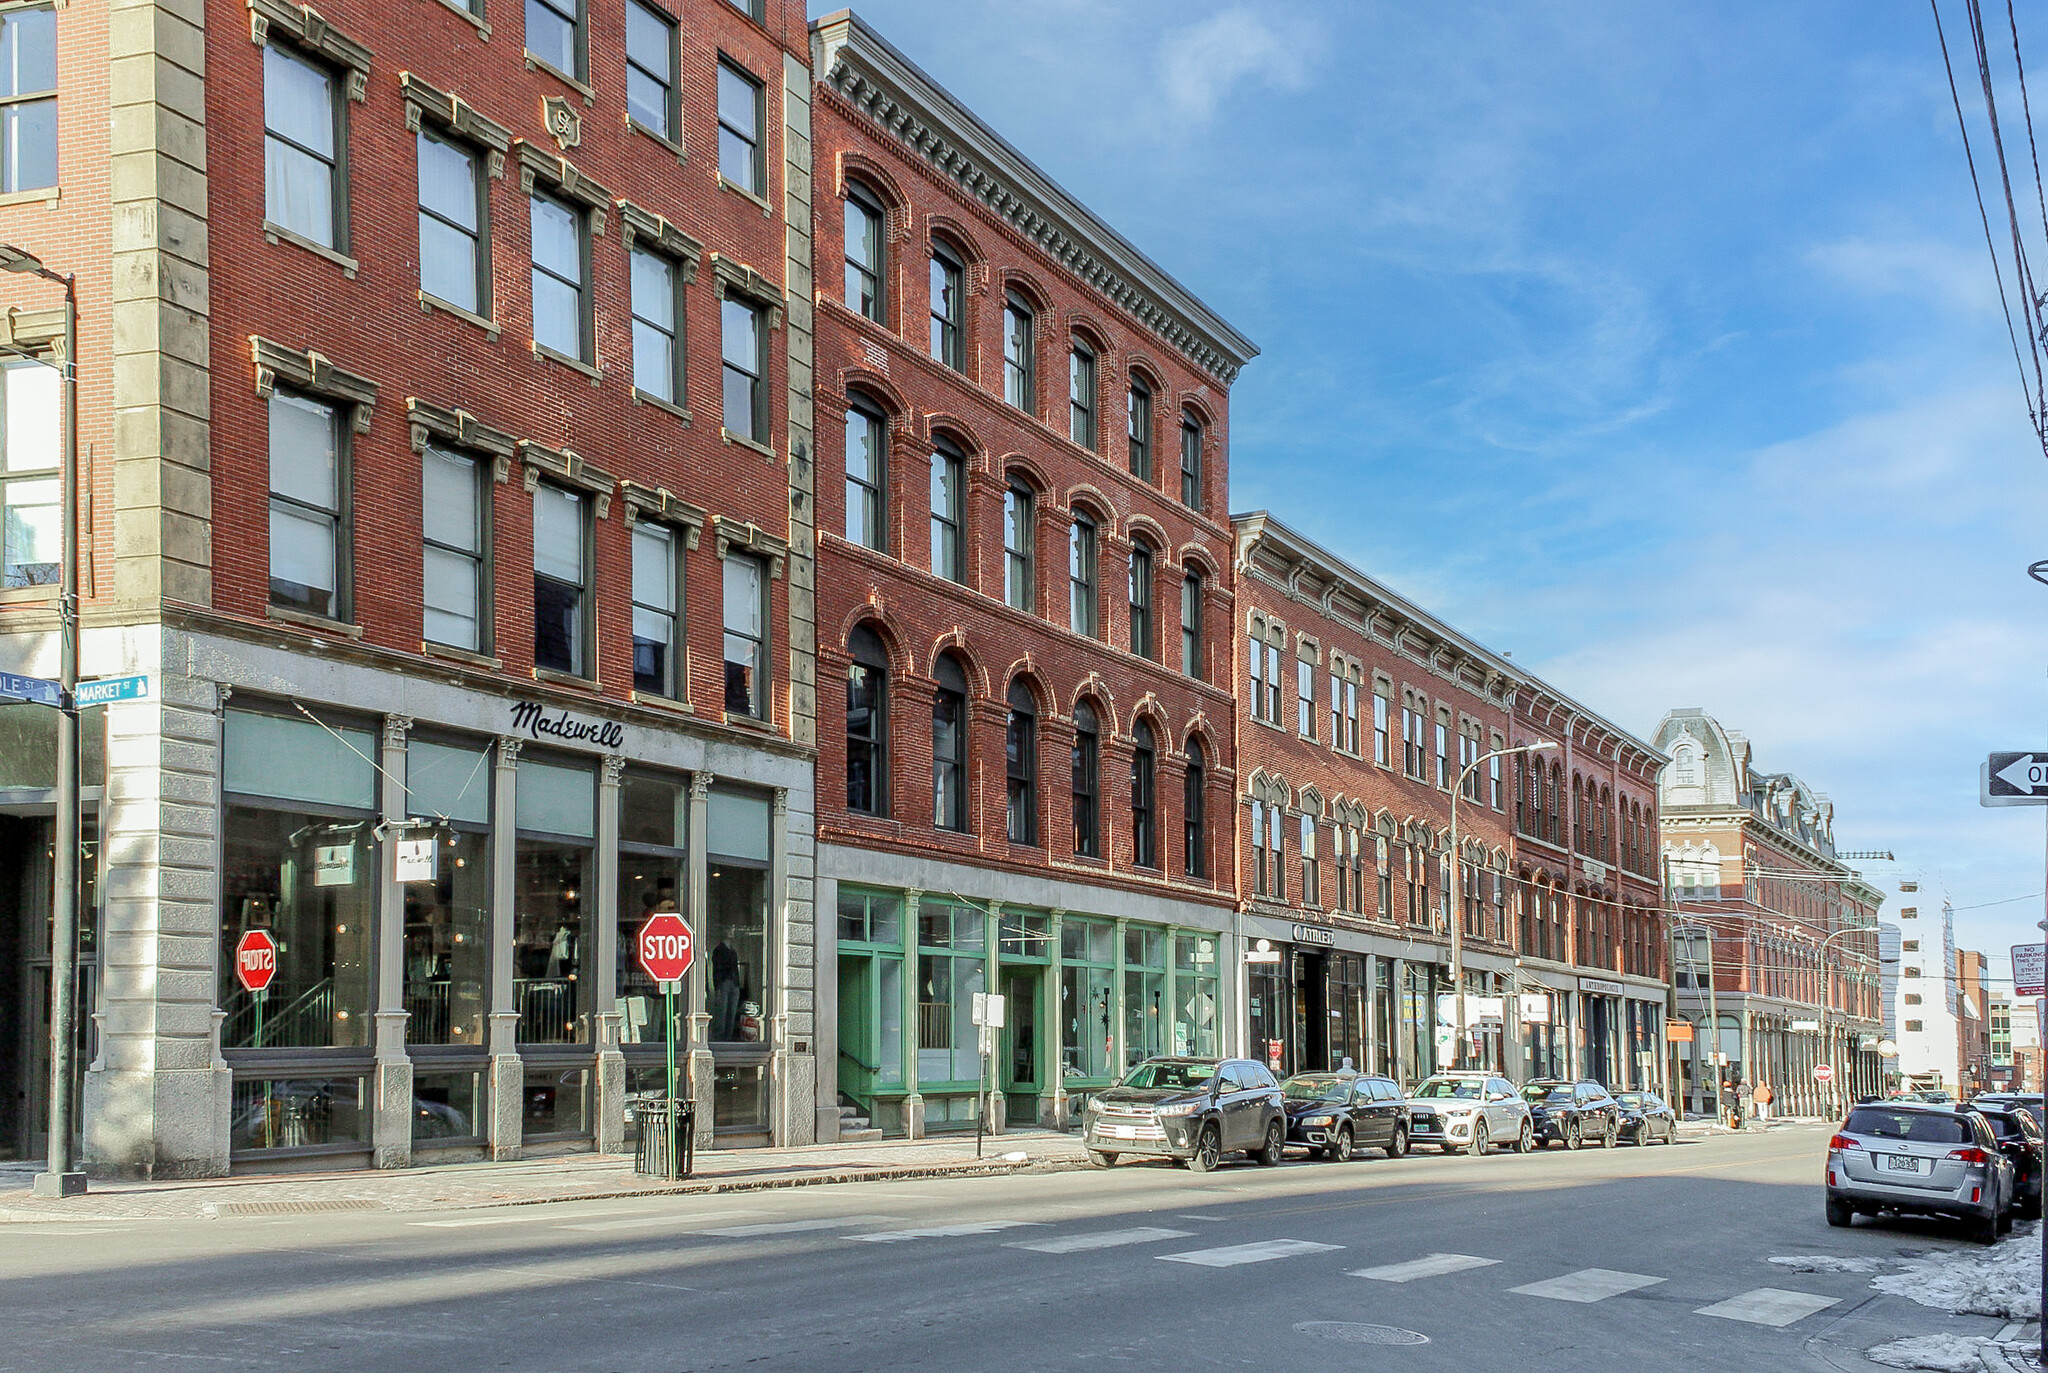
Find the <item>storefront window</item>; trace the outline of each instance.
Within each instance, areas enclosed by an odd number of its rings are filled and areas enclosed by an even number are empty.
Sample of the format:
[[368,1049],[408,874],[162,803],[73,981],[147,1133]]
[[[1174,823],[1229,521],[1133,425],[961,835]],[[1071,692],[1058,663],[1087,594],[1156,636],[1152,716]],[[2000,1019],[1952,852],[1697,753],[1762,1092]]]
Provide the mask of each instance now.
[[[513,958],[519,1041],[534,1044],[589,1043],[589,1016],[594,989],[588,984],[586,907],[592,872],[596,780],[590,769],[526,760],[518,764],[517,791],[516,895]],[[528,1111],[533,1109],[530,1081]]]
[[918,1078],[920,1087],[940,1083],[979,1081],[981,1071],[977,1029],[972,1022],[972,995],[986,990],[984,916],[980,908],[929,899],[920,904],[918,915]]
[[1283,948],[1280,961],[1255,963],[1248,967],[1248,1019],[1250,1042],[1247,1046],[1247,1055],[1262,1062],[1273,1063],[1272,1046],[1280,1044],[1279,1072],[1290,1071],[1291,1065],[1285,1051],[1293,1016],[1293,985],[1285,970],[1289,954]]
[[[365,729],[332,729],[312,721],[230,711],[225,722],[224,788],[228,796],[224,822],[220,970],[223,1048],[359,1047],[370,1043],[372,933],[379,847],[374,837],[374,736]],[[234,973],[234,949],[247,931],[266,931],[277,945],[276,974],[261,998],[244,991]]]
[[1403,1038],[1401,1071],[1404,1081],[1419,1082],[1435,1072],[1434,1012],[1436,987],[1434,966],[1411,963],[1405,966],[1401,1013]]
[[1010,910],[1004,910],[1000,924],[1002,957],[1007,960],[1013,958],[1043,959],[1048,957],[1050,946],[1050,918],[1047,914]]
[[1179,1055],[1214,1055],[1218,1020],[1218,940],[1214,935],[1177,934],[1173,937],[1174,955],[1174,1016],[1172,1053]]
[[1394,966],[1391,960],[1382,958],[1376,961],[1374,974],[1373,1055],[1371,1070],[1390,1076],[1396,1075],[1393,1047],[1393,1028],[1395,1023]]
[[404,967],[408,1041],[414,1044],[484,1046],[489,1002],[490,929],[489,838],[486,832],[461,829],[434,835],[438,850],[434,881],[405,883]]
[[553,1136],[585,1135],[589,1133],[588,1071],[580,1067],[540,1068],[529,1066],[524,1081],[523,1139],[531,1140]]
[[715,1071],[714,1105],[714,1129],[760,1130],[768,1126],[766,1067],[758,1063],[719,1064]]
[[365,1079],[360,1076],[271,1078],[237,1080],[232,1087],[230,1150],[235,1153],[257,1150],[367,1144],[369,1123],[365,1117]]
[[1114,1074],[1114,995],[1115,927],[1109,922],[1067,917],[1062,926],[1061,1034],[1063,1066],[1068,1079],[1107,1079]]
[[681,780],[629,773],[622,782],[618,889],[619,893],[616,982],[622,1045],[665,1044],[671,1031],[659,986],[646,973],[637,954],[636,937],[649,918],[656,913],[684,911],[687,890],[685,842],[687,791]]
[[[55,787],[56,712],[41,704],[26,702],[0,702],[0,792],[16,789],[47,790]],[[79,731],[81,758],[81,786],[89,789],[104,785],[105,711],[82,716]]]
[[415,1146],[477,1139],[484,1133],[482,1109],[485,1099],[482,1073],[474,1070],[451,1072],[420,1071],[416,1067],[413,1090],[412,1140]]
[[840,952],[840,1071],[842,1083],[857,1092],[864,1081],[874,1087],[899,1087],[903,1080],[902,901],[896,894],[865,893],[841,887],[838,908]]
[[1162,929],[1127,925],[1125,935],[1124,1011],[1125,1025],[1125,1067],[1166,1052],[1166,935]]

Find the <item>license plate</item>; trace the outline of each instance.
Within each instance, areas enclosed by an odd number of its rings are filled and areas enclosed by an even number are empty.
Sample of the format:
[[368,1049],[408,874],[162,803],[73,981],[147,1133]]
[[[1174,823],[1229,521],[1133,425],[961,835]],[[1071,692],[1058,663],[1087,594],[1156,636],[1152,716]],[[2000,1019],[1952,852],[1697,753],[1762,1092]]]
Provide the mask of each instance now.
[[1107,1132],[1116,1138],[1133,1139],[1137,1138],[1137,1127],[1132,1125],[1110,1125]]
[[1911,1156],[1890,1155],[1885,1158],[1885,1166],[1888,1171],[1894,1172],[1918,1174],[1924,1171],[1925,1160]]

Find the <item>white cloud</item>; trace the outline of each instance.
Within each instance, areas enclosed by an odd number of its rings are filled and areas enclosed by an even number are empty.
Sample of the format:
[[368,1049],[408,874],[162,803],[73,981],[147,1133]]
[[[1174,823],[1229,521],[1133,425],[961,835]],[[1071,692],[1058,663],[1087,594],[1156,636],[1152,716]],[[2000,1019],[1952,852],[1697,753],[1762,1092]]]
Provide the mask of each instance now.
[[1170,110],[1181,118],[1205,122],[1239,85],[1263,86],[1281,90],[1299,90],[1308,77],[1309,32],[1299,24],[1283,22],[1241,6],[1224,10],[1167,36],[1161,47],[1160,85]]
[[1881,239],[1855,237],[1813,247],[1808,254],[1807,262],[1819,271],[1861,294],[1872,296],[1911,296],[1942,312],[1961,310],[1978,315],[1998,309],[1997,289],[1990,257],[1981,245],[1926,239]]

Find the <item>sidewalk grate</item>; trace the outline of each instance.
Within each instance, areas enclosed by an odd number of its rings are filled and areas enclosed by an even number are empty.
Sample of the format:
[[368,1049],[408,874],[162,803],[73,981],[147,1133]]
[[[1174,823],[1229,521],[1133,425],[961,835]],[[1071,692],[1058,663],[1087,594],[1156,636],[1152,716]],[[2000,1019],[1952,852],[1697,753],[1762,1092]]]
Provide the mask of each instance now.
[[236,1216],[268,1216],[319,1213],[375,1211],[388,1210],[384,1203],[372,1200],[351,1198],[336,1200],[259,1201],[221,1203],[215,1208],[218,1214]]

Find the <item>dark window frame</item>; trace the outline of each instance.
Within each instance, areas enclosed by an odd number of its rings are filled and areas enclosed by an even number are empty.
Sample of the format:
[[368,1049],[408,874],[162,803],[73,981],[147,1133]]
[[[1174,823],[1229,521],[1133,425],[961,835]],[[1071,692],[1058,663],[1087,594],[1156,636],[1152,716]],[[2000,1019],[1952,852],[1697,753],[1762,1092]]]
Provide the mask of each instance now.
[[1133,728],[1133,747],[1131,769],[1131,789],[1132,861],[1135,866],[1148,869],[1159,869],[1156,784],[1157,776],[1157,742],[1149,723],[1140,719]]
[[[587,366],[595,363],[595,320],[591,225],[588,211],[537,185],[529,195],[529,245],[531,249],[531,227],[541,205],[546,204],[566,213],[574,226],[577,239],[579,277],[572,282],[552,267],[543,265],[538,256],[530,252],[529,288],[535,347],[553,355],[570,358]],[[537,278],[542,276],[571,288],[576,296],[578,339],[575,351],[562,349],[539,338],[538,293],[532,290]]]
[[[563,0],[525,0],[522,12],[522,44],[526,55],[538,64],[583,84],[589,82],[589,17],[587,0],[567,0],[567,7],[574,10],[573,16],[565,15]],[[568,22],[572,30],[573,62],[571,68],[562,68],[534,49],[527,40],[531,30],[531,20],[535,4],[539,5],[559,19]]]
[[1036,415],[1037,397],[1036,388],[1037,312],[1028,300],[1014,290],[1005,293],[1003,324],[1003,398],[1012,406],[1029,414]]
[[[765,447],[771,438],[771,420],[769,402],[771,354],[769,339],[771,323],[767,307],[746,297],[727,291],[720,300],[721,426],[725,434]],[[753,320],[753,371],[733,361],[728,333],[729,312],[743,311]],[[729,394],[735,376],[747,378],[749,428],[743,431],[731,428],[732,415]]]
[[[772,718],[771,691],[773,680],[771,652],[773,643],[771,603],[771,568],[766,558],[732,549],[721,559],[721,593],[722,662],[725,670],[724,709],[727,716],[767,721]],[[756,608],[760,617],[758,635],[735,631],[728,619],[725,606],[729,598],[725,585],[733,567],[739,564],[752,564],[759,573],[759,600]],[[751,699],[738,709],[734,709],[734,662],[725,643],[736,638],[754,644],[758,653]]]
[[1197,681],[1206,681],[1204,655],[1205,643],[1202,628],[1202,610],[1206,595],[1205,580],[1200,572],[1191,569],[1184,572],[1182,583],[1181,610],[1181,654],[1183,674]]
[[928,311],[931,329],[930,350],[933,358],[953,371],[965,372],[966,299],[964,258],[946,244],[935,239],[931,244],[928,268]]
[[[846,506],[842,522],[848,541],[875,551],[887,553],[888,540],[888,504],[889,424],[885,412],[864,395],[857,393],[849,397],[846,409],[844,481]],[[855,415],[869,424],[873,442],[869,478],[856,477],[851,463]],[[856,500],[862,509],[865,537],[856,537],[851,529]]]
[[[418,204],[421,234],[419,290],[424,294],[487,320],[495,319],[492,266],[492,230],[488,170],[490,151],[446,129],[423,120],[415,141],[416,159],[423,143],[431,142],[460,154],[469,161],[476,225],[473,232],[428,206],[422,196]],[[474,299],[468,304],[442,292],[430,290],[426,279],[425,221],[429,218],[472,241],[474,252],[474,280],[469,284]],[[425,164],[421,158],[417,169],[423,171]]]
[[[888,323],[888,212],[882,198],[863,182],[849,179],[846,185],[842,220],[844,228],[845,304],[849,310],[885,328]],[[871,223],[875,258],[871,264],[858,261],[854,253],[853,219],[856,212]],[[856,273],[861,283],[862,298],[856,301],[855,288]]]
[[[934,671],[935,683],[933,714],[933,790],[935,827],[955,833],[969,833],[969,810],[966,789],[968,775],[970,716],[968,683],[964,670],[951,654],[940,656]],[[940,750],[940,730],[951,727],[955,747],[950,755]]]
[[1080,338],[1070,340],[1069,438],[1076,445],[1092,452],[1097,450],[1100,437],[1099,413],[1100,403],[1099,353]]
[[[6,156],[6,149],[0,146],[0,193],[23,194],[39,190],[53,190],[61,184],[62,160],[61,89],[58,83],[49,87],[15,91],[10,94],[0,94],[0,119],[32,106],[48,105],[51,140],[49,148],[50,180],[45,183],[23,185],[17,182],[17,161]],[[54,81],[59,71],[59,48],[55,8],[54,4],[19,7],[0,14],[0,27],[19,22],[27,15],[49,15],[50,67]]]
[[1076,706],[1074,717],[1074,740],[1071,752],[1073,845],[1074,856],[1093,859],[1101,858],[1100,794],[1100,720],[1089,703],[1083,702]]
[[[686,610],[685,581],[687,533],[683,528],[661,521],[642,518],[630,526],[629,554],[634,561],[629,569],[629,615],[636,616],[639,611],[665,616],[669,623],[668,651],[663,683],[646,687],[641,686],[637,657],[638,642],[637,625],[629,623],[629,633],[635,646],[634,689],[636,694],[653,694],[669,700],[680,700],[685,697],[687,684],[686,659]],[[668,610],[639,601],[638,552],[637,537],[642,525],[662,530],[669,540],[670,576],[673,607]]]
[[1006,696],[1009,708],[1005,736],[1006,784],[1006,834],[1011,844],[1036,848],[1040,843],[1038,795],[1038,709],[1036,699],[1022,682],[1013,682]]
[[[846,757],[847,806],[850,811],[885,818],[890,814],[888,714],[889,668],[886,651],[878,634],[869,625],[860,625],[849,638],[850,665],[847,682]],[[866,691],[865,728],[857,724],[856,693]],[[866,762],[865,797],[860,794],[862,783],[857,764]]]
[[[673,255],[660,252],[636,242],[628,251],[628,298],[630,326],[633,330],[633,389],[643,396],[682,409],[688,409],[687,374],[687,286],[688,264]],[[632,272],[634,259],[641,256],[665,266],[669,274],[669,320],[665,322],[642,314],[641,303]],[[669,395],[649,391],[641,385],[641,352],[637,326],[643,325],[668,339],[670,356],[667,380]]]
[[1070,522],[1068,534],[1069,556],[1069,627],[1072,632],[1092,639],[1100,637],[1100,607],[1099,530],[1093,518],[1077,513]]
[[[715,106],[718,134],[716,166],[721,181],[758,198],[766,198],[768,185],[766,152],[767,130],[765,83],[722,51],[717,58],[718,84]],[[723,98],[724,78],[727,74],[746,85],[752,96],[754,129],[751,134],[728,121]],[[727,175],[728,136],[748,149],[748,179],[740,182]]]
[[1129,557],[1128,594],[1130,652],[1153,662],[1158,659],[1155,607],[1156,595],[1156,558],[1151,546],[1134,539]]
[[544,574],[538,566],[538,538],[535,542],[534,654],[536,668],[579,678],[594,679],[596,616],[592,613],[595,596],[594,581],[594,502],[590,492],[543,480],[535,485],[534,522],[538,528],[540,494],[544,489],[562,493],[574,498],[578,513],[581,550],[581,581],[575,587],[575,608],[578,622],[567,667],[541,662],[540,582],[543,578],[565,587],[569,584],[550,574]]
[[263,127],[266,148],[273,137],[290,149],[329,167],[330,180],[331,242],[306,233],[272,216],[268,172],[265,177],[265,224],[344,256],[350,252],[351,236],[349,197],[348,119],[345,70],[320,55],[275,36],[265,44],[266,61],[270,52],[320,73],[326,81],[333,142],[333,156],[327,157],[270,128],[268,113],[269,78],[266,72],[264,84],[265,117]]
[[[1037,561],[1037,502],[1035,490],[1020,481],[1013,480],[1005,489],[1003,521],[1004,561],[1004,596],[1006,604],[1025,613],[1034,613],[1036,605]],[[1021,547],[1016,539],[1020,534]]]
[[[421,453],[422,465],[423,560],[422,575],[422,639],[482,655],[493,653],[494,486],[491,458],[449,444],[429,443]],[[425,566],[425,551],[436,551],[468,562],[476,578],[476,641],[471,644],[455,644],[432,637],[424,615],[430,578]],[[425,464],[439,455],[469,463],[471,471],[473,511],[476,523],[476,551],[464,550],[435,536],[442,525],[425,507]]]
[[[626,0],[627,22],[624,55],[627,66],[628,92],[630,96],[632,76],[637,73],[661,86],[663,94],[663,121],[660,127],[651,126],[632,113],[629,101],[627,118],[630,125],[670,142],[677,142],[681,127],[680,73],[681,69],[680,25],[673,16],[645,0]],[[662,79],[634,55],[631,39],[633,31],[630,16],[637,9],[664,29],[667,39],[668,78]]]
[[[354,600],[352,583],[354,534],[353,465],[353,426],[349,421],[349,406],[344,402],[280,384],[266,402],[266,418],[279,400],[294,400],[325,409],[335,445],[334,475],[335,509],[325,510],[290,496],[280,496],[273,479],[267,477],[268,509],[274,513],[280,499],[292,510],[324,516],[334,530],[333,604],[328,611],[311,610],[279,598],[273,585],[268,594],[268,604],[280,609],[345,624],[353,623]],[[266,431],[267,471],[274,458]],[[275,549],[268,554],[268,567],[275,569]]]
[[[930,569],[935,576],[960,585],[966,584],[968,571],[965,485],[968,465],[965,452],[945,437],[937,437],[931,445],[929,519],[930,548]],[[940,483],[942,474],[946,479],[942,498]]]
[[1149,484],[1153,479],[1153,392],[1141,379],[1132,376],[1127,395],[1127,434],[1130,472],[1133,476]]
[[1204,510],[1202,449],[1205,438],[1205,425],[1193,413],[1184,411],[1182,418],[1181,464],[1181,504],[1199,512]]
[[1185,876],[1199,880],[1207,878],[1206,788],[1206,751],[1199,740],[1190,738],[1187,747],[1187,758],[1183,781],[1183,871]]

